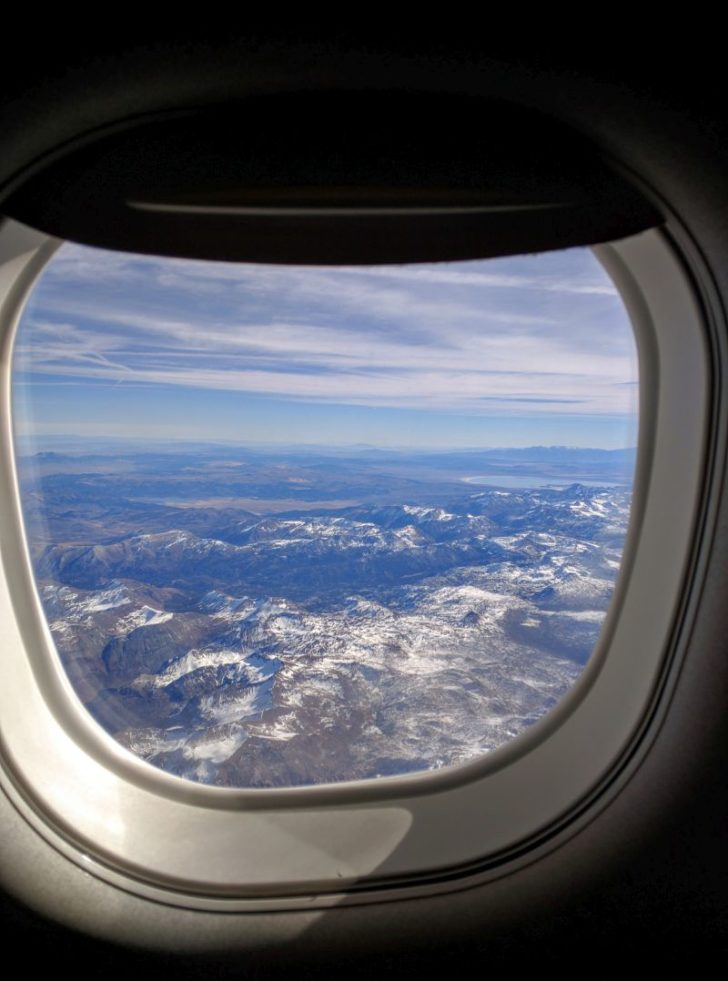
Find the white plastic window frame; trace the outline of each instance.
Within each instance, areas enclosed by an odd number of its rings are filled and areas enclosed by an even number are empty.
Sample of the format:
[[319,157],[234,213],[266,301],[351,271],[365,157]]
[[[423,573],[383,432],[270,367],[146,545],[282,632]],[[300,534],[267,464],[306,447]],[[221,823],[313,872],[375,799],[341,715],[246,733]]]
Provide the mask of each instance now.
[[13,339],[26,297],[59,243],[8,220],[0,228],[0,458],[0,560],[0,629],[4,683],[0,688],[0,784],[6,796],[38,833],[69,859],[104,880],[146,898],[183,907],[207,910],[306,909],[443,891],[500,874],[537,855],[574,830],[609,799],[664,707],[679,654],[678,616],[694,564],[696,530],[703,498],[705,451],[711,420],[711,361],[701,306],[672,243],[656,229],[594,250],[621,292],[635,330],[640,364],[640,426],[638,461],[629,531],[615,593],[598,645],[577,684],[552,712],[507,745],[471,763],[432,772],[326,786],[255,790],[208,787],[168,775],[130,754],[94,722],[71,687],[54,646],[34,582],[22,525],[12,437],[11,366]]

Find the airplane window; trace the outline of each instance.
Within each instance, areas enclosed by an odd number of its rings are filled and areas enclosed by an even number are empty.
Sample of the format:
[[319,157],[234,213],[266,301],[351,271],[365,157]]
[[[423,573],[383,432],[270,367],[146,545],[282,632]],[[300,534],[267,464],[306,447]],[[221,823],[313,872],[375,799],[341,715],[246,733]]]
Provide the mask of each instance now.
[[[230,974],[244,965],[349,963],[365,950],[393,966],[417,952],[487,949],[491,961],[523,945],[535,958],[565,952],[575,924],[602,948],[618,933],[627,945],[692,923],[695,939],[715,933],[715,876],[702,875],[714,852],[721,639],[720,569],[724,536],[726,330],[719,198],[714,107],[693,114],[675,86],[656,87],[641,55],[618,76],[599,63],[478,53],[474,45],[408,44],[407,51],[326,39],[290,43],[262,36],[221,47],[173,42],[76,53],[48,63],[9,105],[0,240],[0,320],[3,405],[0,530],[2,890],[14,924],[33,940],[89,937],[83,952],[123,946],[135,964],[175,958],[183,971]],[[593,243],[595,249],[483,262],[348,269],[218,266],[95,253],[58,240],[207,258],[336,262],[339,237],[351,262],[460,259]]]
[[364,780],[433,770],[471,761],[515,738],[552,709],[573,688],[597,644],[619,571],[630,512],[637,429],[638,365],[630,319],[608,275],[588,248],[484,261],[374,267],[315,267],[240,265],[142,257],[64,244],[33,287],[17,330],[13,358],[13,425],[25,531],[39,595],[63,669],[85,708],[125,749],[170,774],[219,787],[272,788]]

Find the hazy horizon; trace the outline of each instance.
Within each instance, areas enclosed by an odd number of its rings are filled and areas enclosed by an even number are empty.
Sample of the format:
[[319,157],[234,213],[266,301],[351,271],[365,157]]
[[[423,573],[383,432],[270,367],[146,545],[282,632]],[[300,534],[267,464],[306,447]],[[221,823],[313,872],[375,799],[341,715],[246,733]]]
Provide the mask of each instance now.
[[328,451],[374,451],[383,453],[430,454],[452,454],[513,452],[525,453],[531,451],[591,452],[617,454],[637,452],[637,445],[615,447],[577,446],[565,444],[531,444],[520,446],[505,445],[501,446],[467,446],[429,445],[425,446],[387,445],[360,442],[294,443],[279,441],[239,441],[216,438],[191,440],[183,437],[171,437],[163,440],[156,436],[100,436],[72,434],[29,433],[24,435],[16,433],[16,444],[25,452],[45,452],[41,445],[57,445],[95,447],[126,445],[131,447],[140,445],[158,448],[162,447],[195,448],[207,447],[234,450],[279,450],[293,453],[309,451],[324,453]]

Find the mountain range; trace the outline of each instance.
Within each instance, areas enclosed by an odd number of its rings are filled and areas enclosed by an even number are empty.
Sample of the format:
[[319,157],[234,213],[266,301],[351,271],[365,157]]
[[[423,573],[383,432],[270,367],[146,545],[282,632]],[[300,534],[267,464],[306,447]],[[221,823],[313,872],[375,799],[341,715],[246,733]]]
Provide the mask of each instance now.
[[[137,756],[180,777],[222,786],[271,787],[366,779],[447,766],[474,759],[519,734],[556,704],[575,683],[596,645],[613,592],[629,518],[632,456],[587,451],[562,453],[562,479],[554,452],[500,454],[496,476],[492,456],[401,454],[302,455],[212,448],[206,451],[112,454],[37,453],[19,461],[27,535],[39,592],[63,666],[86,708],[105,729]],[[569,481],[580,465],[586,483]],[[511,475],[516,488],[501,486]]]

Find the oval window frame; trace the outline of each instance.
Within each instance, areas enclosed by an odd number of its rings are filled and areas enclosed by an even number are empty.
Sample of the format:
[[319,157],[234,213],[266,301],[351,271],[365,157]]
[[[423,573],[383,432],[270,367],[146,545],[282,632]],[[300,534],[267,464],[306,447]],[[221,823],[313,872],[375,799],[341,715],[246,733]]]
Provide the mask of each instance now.
[[[7,221],[0,232],[0,329],[2,333],[2,493],[9,505],[0,515],[3,546],[0,579],[0,621],[4,626],[7,683],[0,692],[2,785],[29,822],[68,857],[100,877],[152,899],[198,909],[285,909],[373,899],[441,891],[497,874],[547,848],[605,802],[645,741],[668,695],[684,636],[686,584],[695,571],[696,532],[705,496],[705,447],[714,430],[715,388],[703,306],[667,233],[653,230],[594,250],[620,291],[635,329],[640,360],[640,440],[630,529],[615,594],[598,647],[579,681],[556,709],[518,738],[479,760],[440,771],[356,783],[277,790],[238,790],[200,786],[165,774],[127,753],[88,716],[61,669],[35,587],[23,533],[13,455],[10,407],[12,341],[25,298],[59,242]],[[660,491],[668,481],[674,493]]]

